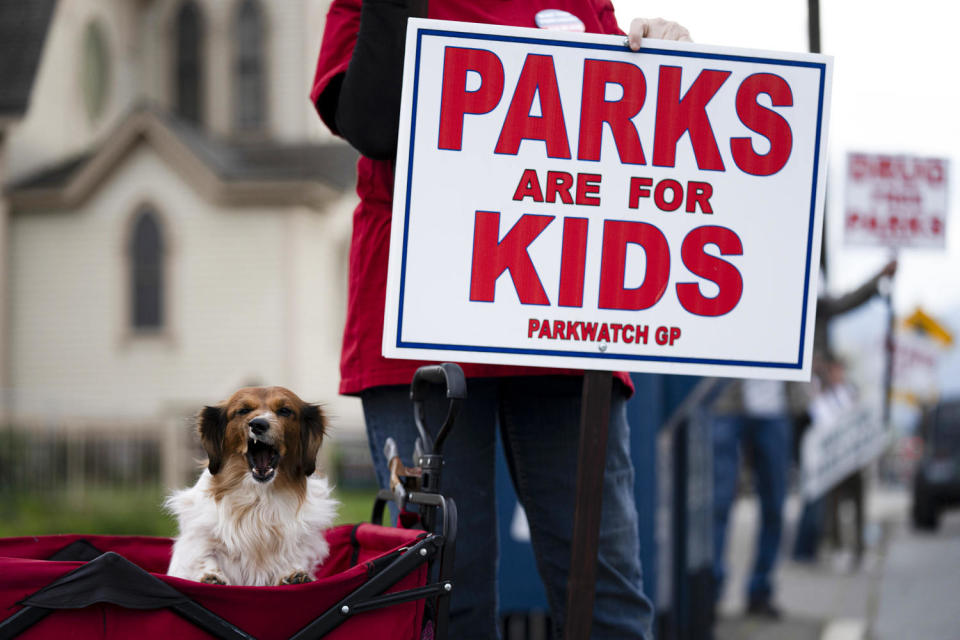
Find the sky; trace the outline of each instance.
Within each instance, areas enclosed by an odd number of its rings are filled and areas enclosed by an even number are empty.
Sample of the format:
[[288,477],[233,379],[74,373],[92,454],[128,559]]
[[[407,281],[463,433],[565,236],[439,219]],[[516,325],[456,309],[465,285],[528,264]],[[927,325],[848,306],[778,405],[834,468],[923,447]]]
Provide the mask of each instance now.
[[[827,227],[828,289],[833,293],[847,292],[875,273],[891,256],[884,248],[844,247],[842,223],[844,169],[848,151],[895,153],[948,158],[950,191],[946,250],[901,250],[893,301],[898,313],[908,313],[919,306],[951,323],[960,321],[960,223],[957,217],[960,170],[960,123],[957,116],[960,88],[953,65],[960,63],[960,41],[956,20],[947,14],[948,3],[936,0],[917,0],[907,3],[884,0],[821,1],[821,52],[834,57],[833,89],[828,138]],[[661,17],[678,22],[687,27],[696,43],[790,52],[807,51],[807,0],[613,0],[621,27],[626,30],[633,17]]]

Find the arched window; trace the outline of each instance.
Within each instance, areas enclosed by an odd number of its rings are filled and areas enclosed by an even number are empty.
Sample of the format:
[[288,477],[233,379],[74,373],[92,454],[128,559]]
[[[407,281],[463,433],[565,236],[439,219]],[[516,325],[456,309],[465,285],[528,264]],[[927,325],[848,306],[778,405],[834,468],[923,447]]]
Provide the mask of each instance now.
[[175,82],[176,94],[175,98],[176,112],[182,117],[192,122],[201,123],[203,106],[202,93],[202,57],[203,31],[202,16],[195,2],[189,1],[181,5],[176,20]]
[[265,120],[264,33],[262,12],[260,3],[255,0],[242,0],[236,14],[234,28],[236,47],[234,65],[234,77],[235,95],[234,106],[235,126],[238,131],[245,132],[262,130]]
[[88,24],[85,30],[81,57],[82,63],[82,82],[84,102],[88,116],[91,122],[95,122],[103,112],[109,96],[110,78],[110,60],[109,49],[102,25],[98,22],[94,21]]
[[129,256],[131,291],[131,324],[134,330],[151,330],[163,328],[164,320],[164,243],[158,218],[154,211],[149,208],[144,208],[137,215],[133,225],[129,245]]

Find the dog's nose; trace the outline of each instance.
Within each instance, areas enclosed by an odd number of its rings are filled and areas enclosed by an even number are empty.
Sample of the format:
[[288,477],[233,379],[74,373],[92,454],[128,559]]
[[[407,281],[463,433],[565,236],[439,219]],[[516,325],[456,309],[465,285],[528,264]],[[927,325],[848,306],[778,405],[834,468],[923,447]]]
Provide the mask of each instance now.
[[259,435],[263,435],[269,428],[269,422],[264,418],[255,418],[248,423],[250,427],[254,434]]

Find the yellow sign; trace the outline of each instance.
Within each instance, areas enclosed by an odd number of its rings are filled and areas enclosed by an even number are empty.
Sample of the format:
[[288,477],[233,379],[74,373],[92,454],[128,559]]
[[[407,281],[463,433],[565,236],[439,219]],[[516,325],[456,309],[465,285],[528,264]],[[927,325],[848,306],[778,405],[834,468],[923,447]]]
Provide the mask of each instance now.
[[933,318],[918,307],[911,315],[905,318],[902,322],[903,328],[922,332],[935,340],[945,347],[953,345],[953,338],[952,333]]

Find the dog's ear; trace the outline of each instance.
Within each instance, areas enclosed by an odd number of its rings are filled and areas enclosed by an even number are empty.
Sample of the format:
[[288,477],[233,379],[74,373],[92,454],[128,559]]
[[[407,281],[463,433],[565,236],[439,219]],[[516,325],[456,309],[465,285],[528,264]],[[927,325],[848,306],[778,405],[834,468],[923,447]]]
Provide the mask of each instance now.
[[301,413],[301,466],[305,476],[309,476],[314,473],[316,466],[316,458],[326,432],[326,419],[320,407],[314,404],[305,405]]
[[226,412],[224,407],[216,406],[205,406],[197,416],[197,426],[202,444],[208,456],[208,468],[211,474],[216,475],[221,468],[223,455],[223,446],[226,424]]

